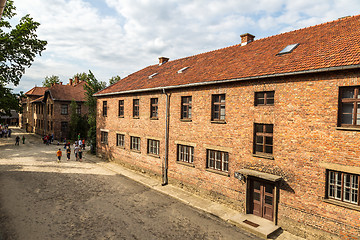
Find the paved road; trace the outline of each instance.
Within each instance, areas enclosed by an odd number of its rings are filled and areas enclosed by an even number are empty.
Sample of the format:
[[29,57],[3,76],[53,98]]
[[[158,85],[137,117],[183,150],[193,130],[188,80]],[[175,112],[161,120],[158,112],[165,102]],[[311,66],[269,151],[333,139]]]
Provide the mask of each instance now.
[[60,163],[56,163],[56,151],[59,146],[48,146],[41,144],[40,139],[31,134],[26,135],[26,144],[14,145],[16,134],[22,136],[26,134],[17,129],[11,139],[0,138],[0,239],[134,239],[259,239],[211,215],[191,207],[143,185],[86,160],[81,163],[73,160],[69,161],[64,160]]

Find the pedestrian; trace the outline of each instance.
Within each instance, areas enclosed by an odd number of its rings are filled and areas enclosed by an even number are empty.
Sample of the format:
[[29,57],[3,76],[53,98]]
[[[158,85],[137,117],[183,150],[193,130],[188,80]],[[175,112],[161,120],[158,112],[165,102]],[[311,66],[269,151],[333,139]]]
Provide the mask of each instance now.
[[82,143],[83,150],[85,150],[85,138],[84,140],[83,138]]
[[57,162],[60,163],[62,155],[62,152],[60,148],[59,148],[57,152],[57,158],[58,158]]
[[82,140],[78,140],[78,145],[81,150],[82,147]]
[[11,134],[12,130],[10,128],[8,131],[8,136],[11,137]]
[[15,145],[19,145],[20,137],[18,136],[17,135]]
[[75,145],[74,152],[76,160],[77,161],[78,161],[78,157],[79,149],[78,145]]
[[79,161],[82,162],[82,151],[81,147],[79,147],[78,154]]
[[67,160],[69,161],[70,160],[70,156],[71,152],[70,146],[71,145],[67,146],[66,152],[67,156]]
[[24,134],[22,138],[23,144],[25,144],[25,138]]

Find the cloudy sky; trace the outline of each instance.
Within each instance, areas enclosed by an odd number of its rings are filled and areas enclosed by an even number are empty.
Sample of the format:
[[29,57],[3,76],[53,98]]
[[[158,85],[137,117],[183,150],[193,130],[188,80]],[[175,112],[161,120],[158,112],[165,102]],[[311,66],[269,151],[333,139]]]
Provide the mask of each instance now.
[[26,91],[36,85],[41,86],[45,76],[58,75],[63,83],[68,83],[68,79],[77,73],[92,71],[98,80],[107,81],[113,76],[118,75],[122,78],[149,65],[157,64],[160,56],[168,57],[173,60],[233,45],[240,43],[240,35],[244,33],[251,33],[258,39],[281,33],[330,21],[346,16],[360,14],[360,0],[354,0],[176,0],[14,0],[18,17],[28,14],[41,24],[38,30],[39,39],[48,41],[48,45],[42,55],[36,58],[31,68],[27,69],[19,85],[14,88],[15,92]]

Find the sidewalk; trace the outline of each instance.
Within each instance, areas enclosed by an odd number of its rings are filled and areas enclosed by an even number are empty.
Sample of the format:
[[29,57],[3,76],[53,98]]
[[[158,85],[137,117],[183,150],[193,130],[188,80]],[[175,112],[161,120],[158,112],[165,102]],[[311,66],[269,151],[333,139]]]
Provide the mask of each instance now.
[[110,170],[127,177],[151,188],[175,198],[195,208],[205,211],[241,228],[265,239],[267,238],[281,240],[302,240],[303,238],[293,235],[288,232],[284,231],[277,226],[276,226],[271,222],[265,219],[251,215],[241,213],[223,205],[192,194],[170,184],[162,186],[160,181],[157,180],[135,171],[126,168],[113,162],[107,162],[98,157],[87,152],[85,156],[86,161],[90,161]]

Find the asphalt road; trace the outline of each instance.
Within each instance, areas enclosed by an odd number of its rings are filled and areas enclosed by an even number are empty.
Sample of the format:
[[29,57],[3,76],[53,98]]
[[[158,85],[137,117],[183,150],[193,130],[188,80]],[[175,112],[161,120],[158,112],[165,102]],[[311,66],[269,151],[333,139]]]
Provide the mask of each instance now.
[[[9,239],[141,239],[252,239],[259,239],[214,216],[191,207],[177,200],[86,160],[86,155],[84,162],[63,159],[61,163],[56,163],[56,152],[59,147],[54,145],[48,146],[42,144],[39,138],[16,129],[11,139],[0,138],[0,240]],[[26,136],[26,143],[15,146],[15,138],[17,134]]]

